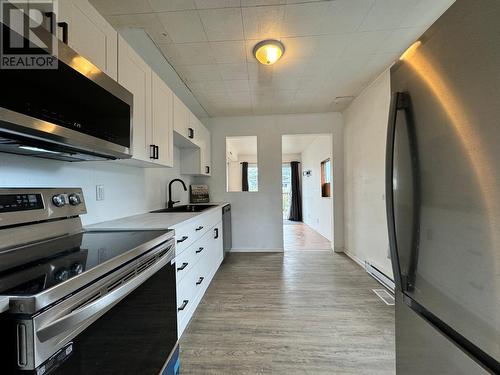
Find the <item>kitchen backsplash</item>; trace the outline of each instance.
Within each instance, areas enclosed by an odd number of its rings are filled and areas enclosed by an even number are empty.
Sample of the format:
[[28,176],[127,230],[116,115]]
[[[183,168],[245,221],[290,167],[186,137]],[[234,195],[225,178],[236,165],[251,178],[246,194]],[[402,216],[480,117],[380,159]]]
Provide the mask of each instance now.
[[[167,186],[169,181],[174,178],[180,178],[184,180],[187,186],[194,181],[190,176],[180,175],[180,149],[174,148],[175,168],[139,168],[127,166],[115,161],[91,162],[81,162],[73,163],[34,158],[0,153],[0,187],[82,187],[86,202],[88,214],[82,216],[82,220],[85,225],[131,215],[147,212],[151,210],[164,207],[167,200]],[[176,199],[186,204],[189,200],[189,191],[185,193],[179,183],[173,185],[173,194]],[[104,200],[96,201],[96,185],[102,185],[104,189]]]

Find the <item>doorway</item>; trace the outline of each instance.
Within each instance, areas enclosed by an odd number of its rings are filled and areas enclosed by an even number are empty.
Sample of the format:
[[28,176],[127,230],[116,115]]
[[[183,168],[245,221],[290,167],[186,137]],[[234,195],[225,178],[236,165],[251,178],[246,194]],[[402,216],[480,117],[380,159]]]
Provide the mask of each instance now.
[[282,135],[282,195],[283,239],[285,251],[303,251],[314,250],[331,251],[333,239],[333,188],[332,153],[332,134],[302,134],[298,135]]

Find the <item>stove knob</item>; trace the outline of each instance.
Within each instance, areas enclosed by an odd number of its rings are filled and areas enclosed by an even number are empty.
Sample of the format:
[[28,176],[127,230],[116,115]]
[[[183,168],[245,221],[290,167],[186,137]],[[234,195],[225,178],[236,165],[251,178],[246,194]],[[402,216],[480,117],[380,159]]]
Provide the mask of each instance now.
[[72,273],[75,275],[81,274],[83,271],[83,265],[80,263],[76,263],[72,265],[71,268]]
[[80,204],[81,202],[81,200],[78,194],[72,194],[68,196],[69,202],[72,206],[76,206]]
[[69,271],[65,269],[60,269],[62,270],[57,271],[54,276],[56,281],[62,282],[67,280],[68,279],[70,275]]
[[60,194],[52,196],[52,200],[53,204],[57,207],[61,207],[65,205],[66,203],[64,195]]

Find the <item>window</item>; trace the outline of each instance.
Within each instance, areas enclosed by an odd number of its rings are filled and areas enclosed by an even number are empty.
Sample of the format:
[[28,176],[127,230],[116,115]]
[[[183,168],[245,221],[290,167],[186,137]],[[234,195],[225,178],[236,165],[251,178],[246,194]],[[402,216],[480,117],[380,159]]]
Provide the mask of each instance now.
[[331,197],[331,161],[329,158],[321,162],[321,191],[322,197]]
[[257,192],[258,190],[258,169],[257,164],[249,164],[248,167],[248,191],[251,192]]

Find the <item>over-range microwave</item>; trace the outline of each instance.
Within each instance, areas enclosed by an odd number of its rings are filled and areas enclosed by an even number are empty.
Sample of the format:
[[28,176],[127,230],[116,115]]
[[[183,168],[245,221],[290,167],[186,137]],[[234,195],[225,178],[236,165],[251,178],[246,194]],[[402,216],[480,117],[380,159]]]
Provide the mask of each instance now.
[[[39,28],[36,35],[41,39],[57,43],[57,69],[6,69],[0,66],[0,81],[2,85],[0,92],[0,152],[11,153],[70,161],[119,159],[131,157],[131,147],[133,98],[132,94],[90,62],[55,37],[45,29]],[[8,43],[8,35],[20,36],[5,24],[1,23],[3,33],[0,43]],[[40,49],[40,53],[50,55],[45,49]],[[23,38],[26,44],[28,39]]]

